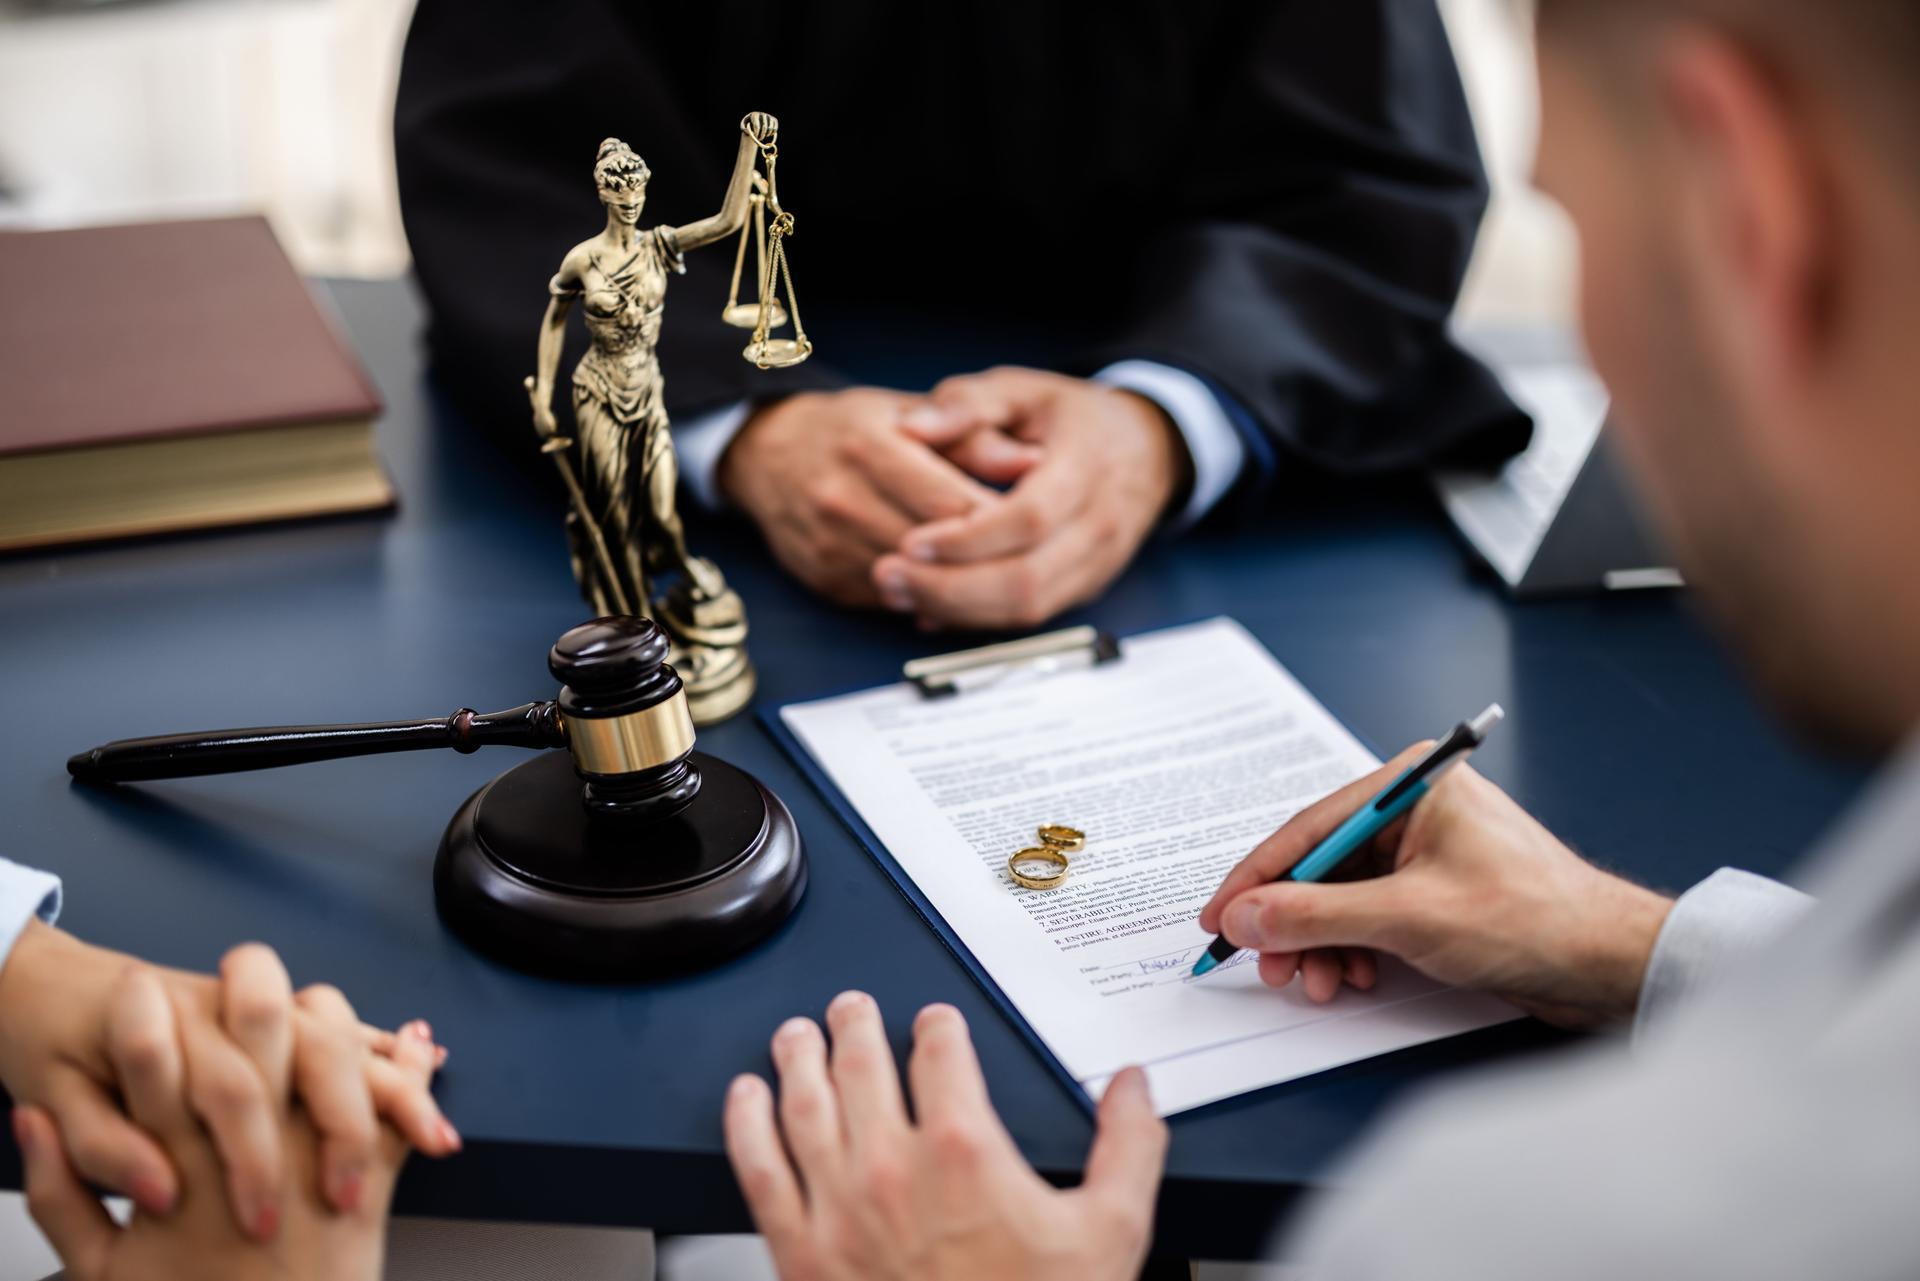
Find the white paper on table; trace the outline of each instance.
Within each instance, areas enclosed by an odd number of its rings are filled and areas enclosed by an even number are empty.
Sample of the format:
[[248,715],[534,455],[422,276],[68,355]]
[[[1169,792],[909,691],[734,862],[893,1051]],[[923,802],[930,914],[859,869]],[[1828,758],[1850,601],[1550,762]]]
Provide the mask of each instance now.
[[[1261,985],[1246,953],[1197,981],[1188,972],[1210,940],[1194,919],[1228,869],[1294,812],[1380,763],[1237,622],[1220,618],[1129,638],[1121,662],[929,700],[907,683],[782,708],[782,719],[1068,1073],[1097,1100],[1111,1077],[1127,1065],[1145,1065],[1162,1115],[1519,1016],[1491,997],[1446,989],[1383,957],[1379,984],[1369,993],[1346,990],[1326,1006]],[[1039,823],[1080,826],[1089,836],[1066,885],[1046,892],[1021,889],[1006,874],[1007,855],[1035,841]]]

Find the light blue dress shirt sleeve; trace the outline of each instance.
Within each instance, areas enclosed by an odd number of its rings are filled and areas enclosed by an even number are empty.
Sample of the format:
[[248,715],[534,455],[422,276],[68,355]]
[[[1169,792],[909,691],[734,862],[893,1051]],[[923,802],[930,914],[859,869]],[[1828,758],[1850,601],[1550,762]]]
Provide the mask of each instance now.
[[719,487],[718,470],[724,453],[747,419],[750,409],[746,401],[740,401],[726,407],[696,415],[675,426],[672,431],[680,475],[690,494],[704,510],[723,511],[729,506]]
[[1170,523],[1175,530],[1187,528],[1205,516],[1233,486],[1246,463],[1246,446],[1217,397],[1200,378],[1181,369],[1147,360],[1128,360],[1111,364],[1093,375],[1092,381],[1141,395],[1159,406],[1172,420],[1184,440],[1193,469],[1193,486],[1186,506]]
[[1695,997],[1701,989],[1718,982],[1797,922],[1814,904],[1812,897],[1772,879],[1732,868],[1722,868],[1680,896],[1665,921],[1649,960],[1634,1021],[1633,1036],[1637,1040]]
[[13,946],[30,921],[36,918],[51,924],[57,916],[61,903],[61,881],[51,874],[0,859],[0,968],[4,966]]
[[[1192,462],[1194,481],[1188,502],[1171,524],[1181,530],[1203,518],[1231,488],[1246,463],[1246,446],[1216,396],[1201,379],[1183,370],[1147,360],[1127,360],[1110,365],[1093,375],[1092,382],[1142,395],[1161,408],[1178,428]],[[707,511],[722,511],[728,506],[719,486],[718,471],[723,455],[747,419],[750,407],[743,401],[695,416],[672,429],[680,473],[692,497]]]

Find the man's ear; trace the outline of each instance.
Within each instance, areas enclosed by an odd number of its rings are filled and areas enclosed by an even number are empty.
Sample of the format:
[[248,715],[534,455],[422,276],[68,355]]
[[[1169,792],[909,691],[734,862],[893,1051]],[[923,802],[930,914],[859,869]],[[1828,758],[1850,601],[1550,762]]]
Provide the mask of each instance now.
[[1656,73],[1660,104],[1679,146],[1671,178],[1686,189],[1674,204],[1691,224],[1681,229],[1689,260],[1681,269],[1696,272],[1704,319],[1716,333],[1713,339],[1751,392],[1771,399],[1807,377],[1826,340],[1835,263],[1834,229],[1827,176],[1810,130],[1795,115],[1783,86],[1751,53],[1725,34],[1699,27],[1677,28],[1657,54]]

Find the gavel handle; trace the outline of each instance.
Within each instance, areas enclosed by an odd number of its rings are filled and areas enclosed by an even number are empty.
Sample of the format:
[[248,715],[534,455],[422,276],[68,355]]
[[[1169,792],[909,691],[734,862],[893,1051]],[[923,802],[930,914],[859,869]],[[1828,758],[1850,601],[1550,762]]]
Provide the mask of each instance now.
[[247,728],[119,740],[70,757],[66,765],[73,778],[85,783],[115,783],[255,770],[352,756],[441,748],[467,753],[487,744],[549,749],[566,745],[555,703],[546,700],[484,715],[464,708],[443,719],[354,724]]

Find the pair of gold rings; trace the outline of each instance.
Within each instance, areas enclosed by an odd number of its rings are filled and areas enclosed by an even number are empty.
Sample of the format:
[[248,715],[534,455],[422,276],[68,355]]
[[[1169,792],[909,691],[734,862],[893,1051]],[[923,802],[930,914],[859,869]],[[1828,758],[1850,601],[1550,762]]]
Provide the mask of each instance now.
[[[1007,865],[1009,874],[1015,883],[1025,888],[1036,890],[1049,890],[1064,884],[1070,873],[1069,855],[1084,849],[1086,840],[1084,832],[1063,824],[1046,824],[1038,828],[1039,845],[1019,849],[1009,856]],[[1029,867],[1037,863],[1047,865],[1057,870],[1037,874],[1022,870],[1022,865]]]

